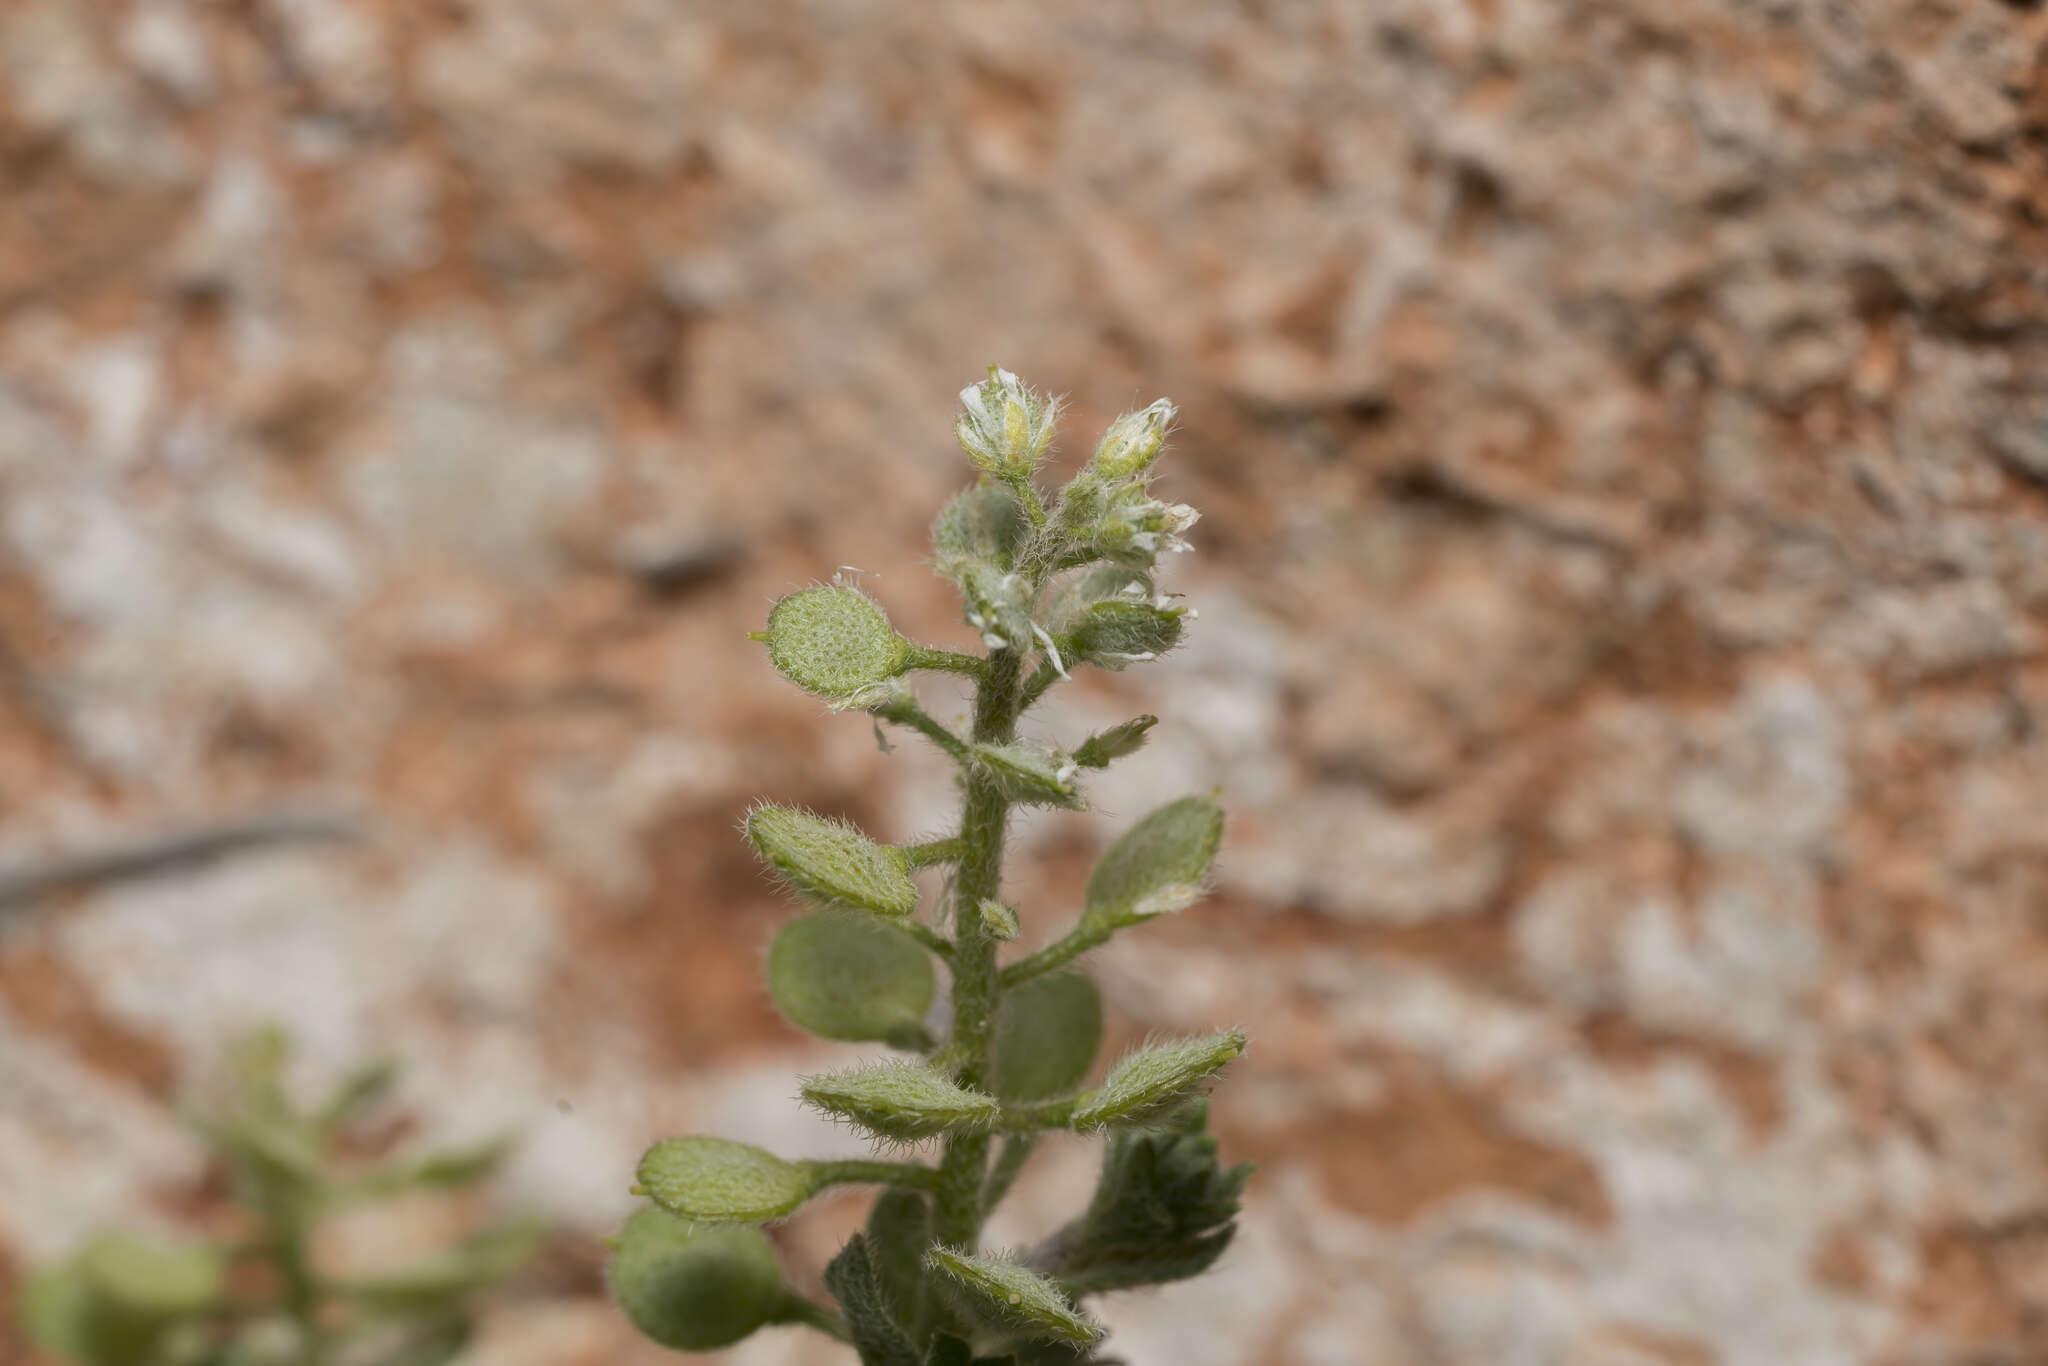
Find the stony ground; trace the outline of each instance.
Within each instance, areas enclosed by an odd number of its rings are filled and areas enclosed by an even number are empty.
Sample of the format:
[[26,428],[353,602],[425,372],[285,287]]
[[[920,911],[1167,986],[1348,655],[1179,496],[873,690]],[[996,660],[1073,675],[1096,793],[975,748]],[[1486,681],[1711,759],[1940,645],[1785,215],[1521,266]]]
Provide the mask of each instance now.
[[[651,1136],[701,1127],[799,1150],[848,1142],[796,1116],[790,1075],[823,1064],[767,1007],[752,970],[780,909],[733,830],[750,797],[810,802],[899,837],[932,829],[950,800],[942,769],[785,689],[743,637],[777,592],[856,564],[902,624],[935,641],[969,639],[919,558],[928,516],[964,473],[947,435],[953,392],[994,359],[1071,398],[1070,453],[1118,409],[1168,393],[1183,405],[1169,488],[1207,513],[1176,582],[1202,617],[1168,665],[1073,690],[1059,726],[1158,711],[1155,747],[1094,789],[1100,815],[1033,824],[1017,887],[1051,931],[1106,837],[1157,798],[1220,783],[1232,820],[1215,900],[1100,957],[1121,1037],[1243,1020],[1256,1044],[1217,1099],[1230,1149],[1262,1164],[1241,1240],[1211,1280],[1108,1308],[1138,1366],[2025,1366],[2048,1346],[2048,15],[2026,0],[1568,0],[679,6],[660,0],[0,0],[0,1165],[0,1281],[110,1219],[173,1226],[205,1181],[171,1106],[240,1023],[289,1021],[311,1076],[397,1049],[425,1132],[525,1131],[501,1196],[562,1220],[558,1253],[492,1320],[479,1363],[652,1363],[598,1298],[596,1237],[619,1219],[630,1160]],[[791,1267],[812,1277],[858,1208],[842,1203],[783,1230]],[[1080,1149],[1044,1159],[1032,1237],[1090,1178]],[[749,1366],[836,1359],[783,1332],[733,1354]]]

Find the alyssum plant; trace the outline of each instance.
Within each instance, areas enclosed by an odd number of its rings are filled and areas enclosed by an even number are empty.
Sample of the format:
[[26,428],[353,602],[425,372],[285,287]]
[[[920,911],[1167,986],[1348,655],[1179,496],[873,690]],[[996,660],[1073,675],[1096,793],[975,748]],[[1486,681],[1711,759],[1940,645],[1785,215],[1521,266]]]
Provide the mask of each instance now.
[[389,1092],[398,1075],[388,1062],[357,1069],[315,1106],[297,1104],[283,1084],[289,1043],[272,1027],[237,1042],[229,1094],[193,1121],[226,1168],[239,1209],[231,1236],[211,1242],[160,1242],[117,1231],[101,1232],[65,1261],[38,1269],[22,1290],[18,1312],[29,1337],[49,1355],[86,1366],[437,1366],[460,1355],[470,1341],[475,1297],[516,1270],[538,1250],[544,1230],[532,1223],[505,1223],[406,1264],[364,1275],[336,1274],[318,1257],[319,1225],[330,1215],[419,1192],[467,1187],[486,1178],[510,1151],[509,1141],[395,1157],[371,1165],[347,1160],[352,1133]]
[[[850,1342],[866,1366],[988,1366],[1091,1361],[1103,1331],[1081,1306],[1088,1295],[1189,1277],[1209,1268],[1230,1240],[1249,1166],[1222,1168],[1206,1126],[1205,1084],[1245,1049],[1237,1030],[1140,1047],[1086,1088],[1102,1038],[1102,1004],[1092,979],[1068,965],[1118,931],[1191,904],[1219,846],[1223,813],[1209,796],[1187,796],[1145,815],[1095,867],[1077,923],[1051,945],[1004,965],[998,950],[1020,936],[1020,911],[1002,895],[1008,816],[1018,806],[1086,807],[1076,777],[1139,750],[1156,718],[1140,715],[1064,751],[1019,735],[1019,719],[1074,667],[1120,670],[1173,648],[1189,614],[1154,587],[1158,555],[1180,548],[1195,511],[1154,498],[1146,485],[1175,409],[1165,399],[1116,420],[1087,464],[1047,506],[1033,479],[1052,441],[1057,405],[996,368],[987,381],[963,391],[956,436],[984,477],[945,506],[933,530],[937,569],[959,587],[985,655],[917,646],[897,633],[878,604],[845,582],[796,592],[777,601],[759,638],[784,676],[832,705],[917,731],[956,761],[965,805],[957,834],[906,846],[883,845],[847,824],[786,806],[760,805],[745,826],[762,859],[814,908],[779,931],[766,958],[770,994],[790,1021],[826,1039],[883,1043],[908,1055],[802,1081],[803,1101],[860,1129],[900,1160],[791,1160],[717,1137],[660,1141],[640,1160],[636,1192],[652,1198],[617,1239],[609,1276],[615,1297],[644,1334],[675,1349],[714,1350],[771,1323],[803,1323]],[[1018,1176],[1044,1131],[1108,1134],[1101,1180],[1089,1207],[1041,1244],[1017,1254],[981,1251],[982,1223]],[[760,1224],[787,1217],[819,1190],[849,1182],[884,1186],[867,1222],[824,1271],[836,1311],[786,1286]],[[975,687],[971,719],[963,732],[925,712],[903,677],[918,669],[961,675]],[[931,921],[920,919],[914,869],[944,867],[947,892]],[[935,958],[951,975],[950,1011],[934,1034]],[[909,1159],[928,1140],[940,1141],[936,1163]]]

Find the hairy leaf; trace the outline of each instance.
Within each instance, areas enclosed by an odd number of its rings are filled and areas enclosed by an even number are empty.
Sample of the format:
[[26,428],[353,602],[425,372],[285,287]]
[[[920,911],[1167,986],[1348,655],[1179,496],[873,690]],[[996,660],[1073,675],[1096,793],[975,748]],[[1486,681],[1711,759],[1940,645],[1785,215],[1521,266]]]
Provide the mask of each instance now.
[[923,1062],[904,1061],[880,1063],[806,1079],[800,1091],[804,1100],[818,1109],[847,1118],[879,1137],[908,1142],[950,1133],[979,1131],[991,1125],[1000,1107],[995,1097],[962,1088]]
[[747,833],[762,857],[801,891],[826,903],[888,916],[907,916],[915,911],[919,894],[909,875],[908,859],[902,850],[873,841],[850,825],[794,808],[765,805],[754,810],[748,818]]
[[637,1180],[649,1196],[665,1210],[685,1218],[724,1222],[758,1223],[788,1217],[819,1188],[812,1165],[786,1161],[758,1147],[722,1138],[694,1136],[663,1140],[650,1147],[638,1163]]
[[922,1366],[920,1354],[894,1316],[879,1277],[867,1237],[856,1233],[825,1268],[823,1279],[827,1289],[839,1303],[863,1366]]
[[1194,1088],[1243,1054],[1247,1037],[1240,1031],[1228,1030],[1201,1037],[1150,1045],[1131,1052],[1113,1066],[1101,1087],[1083,1096],[1073,1115],[1073,1126],[1082,1132],[1107,1126],[1145,1123],[1178,1106]]
[[803,590],[780,599],[771,610],[767,630],[759,635],[767,643],[773,665],[798,686],[823,697],[845,700],[902,672],[909,665],[913,647],[893,629],[882,609],[858,589],[839,585]]
[[1207,1270],[1233,1238],[1241,1194],[1253,1170],[1249,1162],[1225,1169],[1220,1163],[1215,1140],[1205,1132],[1206,1105],[1190,1105],[1176,1128],[1164,1131],[1127,1131],[1111,1137],[1094,1199],[1086,1213],[1054,1237],[1048,1271],[1078,1296],[1186,1278]]
[[777,1006],[788,1020],[820,1037],[844,1041],[907,1041],[919,1034],[937,988],[928,952],[906,933],[872,916],[827,910],[805,915],[783,927],[770,947],[766,967],[767,984]]
[[1039,1337],[1075,1344],[1091,1344],[1103,1335],[1102,1329],[1070,1302],[1059,1286],[1013,1259],[972,1255],[941,1246],[928,1251],[925,1264],[951,1278],[984,1310],[1000,1321]]
[[1173,801],[1147,814],[1110,848],[1091,875],[1086,894],[1086,916],[1099,924],[1116,928],[1184,907],[1194,899],[1220,845],[1223,817],[1220,806],[1210,797],[1192,796]]
[[680,1350],[707,1351],[736,1343],[781,1314],[789,1296],[770,1244],[757,1227],[726,1224],[695,1224],[657,1209],[644,1209],[631,1216],[618,1240],[607,1271],[611,1293],[638,1330],[657,1343]]

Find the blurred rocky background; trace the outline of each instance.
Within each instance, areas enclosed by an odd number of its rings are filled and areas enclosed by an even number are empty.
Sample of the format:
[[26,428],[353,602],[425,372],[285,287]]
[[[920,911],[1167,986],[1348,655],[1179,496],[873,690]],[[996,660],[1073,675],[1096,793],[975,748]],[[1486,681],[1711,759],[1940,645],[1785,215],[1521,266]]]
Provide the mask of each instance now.
[[[1227,1151],[1261,1163],[1241,1237],[1212,1278],[1107,1307],[1138,1366],[2024,1366],[2048,1355],[2048,15],[2026,0],[1670,0],[684,5],[665,0],[0,0],[0,1288],[105,1223],[175,1229],[209,1198],[200,1150],[174,1109],[244,1025],[286,1022],[312,1080],[394,1051],[422,1135],[525,1134],[498,1199],[560,1221],[556,1251],[496,1312],[474,1361],[519,1366],[655,1362],[600,1298],[598,1237],[622,1217],[631,1161],[652,1137],[697,1128],[809,1153],[851,1142],[794,1111],[793,1073],[832,1063],[773,1014],[754,969],[782,908],[734,828],[749,798],[807,802],[896,838],[931,832],[952,799],[942,767],[789,690],[744,637],[776,594],[851,564],[913,634],[968,641],[922,557],[931,513],[969,474],[948,433],[955,391],[994,360],[1069,396],[1068,459],[1117,411],[1168,393],[1183,406],[1164,490],[1206,511],[1175,582],[1202,618],[1169,664],[1075,686],[1047,720],[1067,730],[1149,709],[1165,718],[1149,751],[1094,786],[1098,815],[1033,822],[1015,881],[1041,937],[1063,924],[1096,849],[1154,800],[1219,783],[1232,818],[1216,899],[1099,956],[1119,1038],[1243,1021],[1255,1047],[1217,1096]],[[1091,1153],[1044,1156],[999,1234],[1034,1237],[1087,1188]],[[861,1207],[855,1197],[780,1231],[795,1276],[811,1279]],[[731,1354],[751,1366],[839,1359],[786,1329]]]

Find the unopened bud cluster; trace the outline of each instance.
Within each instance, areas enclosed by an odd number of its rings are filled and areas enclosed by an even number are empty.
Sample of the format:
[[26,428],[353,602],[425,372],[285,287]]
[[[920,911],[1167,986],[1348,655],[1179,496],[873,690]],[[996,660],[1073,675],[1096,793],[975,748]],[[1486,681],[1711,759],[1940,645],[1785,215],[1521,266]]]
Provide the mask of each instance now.
[[[799,1323],[844,1339],[868,1366],[1031,1366],[1092,1361],[1103,1330],[1082,1304],[1086,1296],[1198,1275],[1229,1243],[1248,1166],[1224,1167],[1206,1130],[1205,1088],[1246,1046],[1238,1030],[1146,1044],[1097,1074],[1104,1032],[1101,994],[1077,960],[1115,934],[1196,901],[1220,843],[1223,814],[1211,795],[1186,796],[1146,814],[1102,857],[1064,934],[1004,962],[1002,948],[1027,936],[1030,917],[1001,891],[1007,815],[1016,806],[1086,810],[1085,775],[1140,750],[1158,718],[1138,715],[1065,748],[1017,734],[1019,718],[1076,667],[1118,670],[1172,650],[1191,616],[1154,583],[1159,555],[1184,548],[1194,510],[1153,497],[1148,484],[1176,410],[1164,399],[1114,421],[1089,462],[1048,502],[1034,480],[1053,441],[1058,404],[997,368],[962,393],[955,435],[984,478],[946,505],[933,529],[936,568],[958,587],[980,654],[921,646],[897,633],[880,604],[844,582],[796,592],[775,603],[760,639],[780,673],[830,704],[920,733],[957,763],[966,801],[958,832],[920,844],[888,845],[839,820],[769,804],[750,812],[745,832],[764,862],[809,908],[777,933],[765,961],[770,995],[788,1021],[822,1038],[884,1045],[897,1055],[801,1081],[802,1101],[896,1151],[871,1161],[788,1158],[712,1136],[665,1139],[642,1157],[636,1189],[653,1203],[631,1218],[617,1243],[610,1274],[616,1300],[647,1336],[681,1350],[721,1348],[767,1325]],[[1038,1247],[993,1253],[980,1248],[981,1225],[1028,1161],[1041,1134],[1056,1130],[1109,1135],[1095,1199]],[[850,1183],[884,1188],[864,1226],[823,1271],[831,1306],[791,1289],[758,1225],[789,1216],[819,1191]],[[976,692],[964,727],[927,714],[908,679],[927,670],[965,676]],[[944,892],[932,906],[914,876],[925,867],[944,870]],[[951,1008],[936,1008],[944,974]]]

